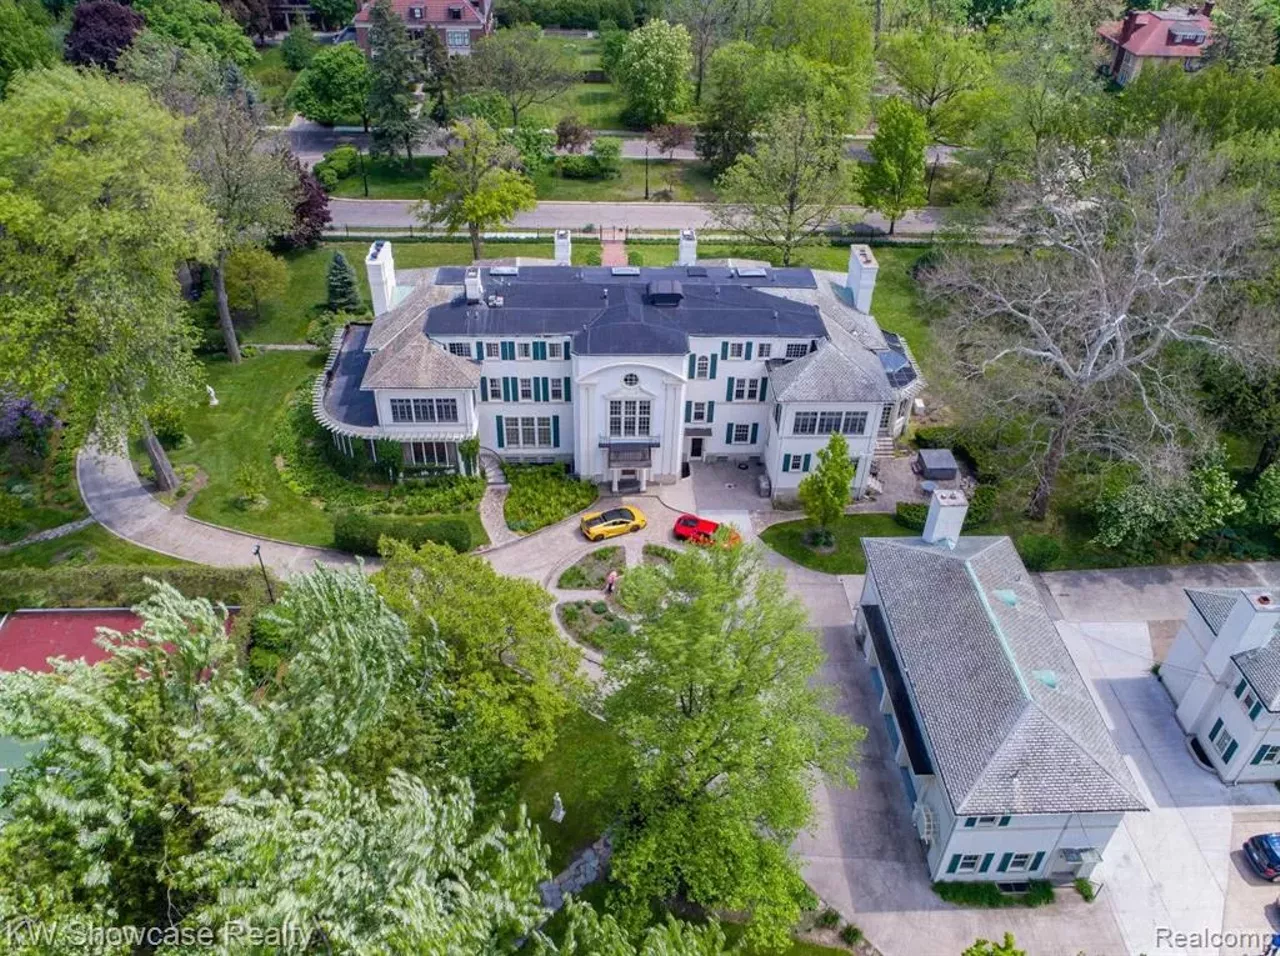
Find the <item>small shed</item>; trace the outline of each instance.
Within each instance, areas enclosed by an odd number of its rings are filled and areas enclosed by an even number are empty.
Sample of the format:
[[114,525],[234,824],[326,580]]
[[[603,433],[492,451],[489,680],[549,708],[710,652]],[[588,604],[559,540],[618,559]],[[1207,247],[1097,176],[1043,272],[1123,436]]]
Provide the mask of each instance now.
[[935,481],[956,479],[958,473],[958,469],[956,460],[950,449],[930,448],[932,449],[920,449],[916,463],[916,470],[922,478]]

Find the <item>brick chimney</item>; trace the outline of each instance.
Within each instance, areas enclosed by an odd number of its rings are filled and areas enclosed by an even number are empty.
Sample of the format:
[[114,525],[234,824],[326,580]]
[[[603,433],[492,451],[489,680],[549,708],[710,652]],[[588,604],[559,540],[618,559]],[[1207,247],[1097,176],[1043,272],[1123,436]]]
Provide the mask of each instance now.
[[1139,11],[1130,8],[1125,14],[1120,34],[1118,38],[1118,43],[1122,45],[1127,42],[1136,30],[1138,25],[1138,19]]
[[1205,0],[1200,12],[1204,17],[1211,17],[1212,14],[1215,8],[1215,4],[1214,0]]

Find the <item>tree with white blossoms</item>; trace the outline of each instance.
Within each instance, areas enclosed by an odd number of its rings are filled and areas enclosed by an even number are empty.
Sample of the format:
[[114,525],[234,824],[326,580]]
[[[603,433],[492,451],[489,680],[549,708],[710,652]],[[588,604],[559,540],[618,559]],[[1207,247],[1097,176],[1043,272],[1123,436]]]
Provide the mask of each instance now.
[[669,915],[662,925],[651,927],[638,942],[610,915],[600,916],[588,905],[572,900],[566,906],[568,917],[564,939],[558,947],[540,937],[541,951],[551,956],[721,956],[730,952],[724,932],[716,922],[700,926],[680,921]]
[[[183,861],[181,881],[191,892],[213,898],[189,924],[215,926],[237,921],[259,928],[300,927],[296,938],[285,937],[273,952],[300,953],[313,951],[414,953],[430,956],[508,951],[546,918],[537,884],[547,876],[547,851],[521,809],[509,829],[498,824],[476,828],[474,794],[463,780],[432,788],[416,778],[393,771],[383,792],[360,788],[339,773],[318,771],[297,796],[262,792],[249,796],[230,794],[221,804],[199,810],[200,821],[211,831],[206,848]],[[229,952],[257,952],[247,941]]]

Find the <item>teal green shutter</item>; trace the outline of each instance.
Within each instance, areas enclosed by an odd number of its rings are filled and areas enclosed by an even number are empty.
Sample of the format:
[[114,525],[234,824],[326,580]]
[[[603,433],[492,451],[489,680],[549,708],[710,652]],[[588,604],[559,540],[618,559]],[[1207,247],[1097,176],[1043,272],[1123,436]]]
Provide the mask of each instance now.
[[480,380],[480,393],[482,402],[486,402],[489,400],[488,389],[488,382],[487,378],[483,377]]
[[734,377],[727,377],[727,383],[726,396],[725,401],[729,402],[733,401],[734,395]]
[[983,873],[987,872],[993,859],[994,855],[993,853],[986,853],[983,858],[979,868],[979,872]]
[[714,352],[710,355],[709,368],[709,379],[714,380],[717,376],[717,363],[718,357]]
[[691,380],[695,378],[696,368],[696,355],[692,353],[689,356],[687,378]]
[[1245,679],[1241,679],[1236,686],[1234,691],[1234,695],[1237,699],[1241,697],[1245,690],[1247,683]]
[[479,341],[475,341],[476,357],[476,361],[483,361],[484,357],[484,349],[483,342]]
[[1209,735],[1209,739],[1211,742],[1216,740],[1216,736],[1220,731],[1223,725],[1223,721],[1220,717],[1213,725]]
[[564,348],[563,352],[565,360],[571,358],[571,340],[567,339],[564,342]]
[[726,340],[721,343],[720,357],[727,360],[728,356],[729,344]]
[[752,423],[750,431],[750,444],[756,444],[758,440],[758,423]]
[[707,403],[707,423],[709,424],[714,422],[714,408],[715,404],[713,400]]
[[1033,873],[1038,871],[1043,861],[1044,855],[1045,855],[1043,851],[1038,851],[1032,859],[1029,872]]
[[949,873],[954,873],[957,869],[959,865],[961,857],[959,854],[953,854],[948,866],[947,871]]
[[536,357],[541,360],[547,360],[547,344],[544,340],[536,343],[536,350],[537,354]]
[[1259,748],[1250,762],[1252,765],[1257,765],[1261,763],[1266,754],[1268,749],[1268,745],[1264,745]]
[[811,455],[806,453],[803,457],[803,464],[802,471],[806,473],[810,471]]
[[1005,827],[1009,825],[1011,821],[1011,816],[1002,816],[999,821],[998,824],[999,827]]
[[511,402],[509,387],[510,379],[507,377],[502,377],[502,398],[503,402]]
[[726,444],[732,444],[733,438],[733,423],[726,423],[726,436],[725,440]]
[[519,379],[515,376],[510,376],[512,401],[517,402],[521,401],[520,396]]
[[1224,764],[1229,764],[1238,748],[1238,742],[1233,741],[1227,748],[1223,756],[1223,760]]
[[1249,715],[1250,719],[1256,719],[1262,708],[1261,702],[1257,702],[1250,708]]
[[549,377],[542,377],[541,382],[542,396],[542,400],[546,402],[550,401],[549,381]]
[[1002,855],[998,868],[998,872],[1007,872],[1008,866],[1012,859],[1013,855],[1012,853],[1006,853]]
[[553,447],[558,448],[560,447],[560,434],[559,415],[552,415],[552,441]]
[[768,384],[768,378],[766,377],[761,379],[759,398],[761,402],[765,401],[766,399]]
[[692,404],[691,400],[684,403],[684,422],[687,423],[691,422]]
[[975,827],[977,822],[976,817],[966,817],[964,823],[964,828],[971,828]]
[[751,360],[753,353],[753,343],[749,341],[745,344],[744,356],[745,360]]
[[504,447],[504,421],[503,416],[499,415],[495,417],[496,431],[496,443],[498,448],[501,449]]
[[536,402],[540,401],[540,379],[537,377],[533,377],[531,381],[532,391],[532,400]]
[[514,360],[515,356],[515,343],[510,341],[504,341],[500,343],[500,355],[503,360]]
[[781,468],[782,472],[789,472],[790,466],[791,454],[784,454],[782,460],[782,464]]
[[567,375],[564,379],[564,400],[567,402],[572,400],[571,387],[571,379]]

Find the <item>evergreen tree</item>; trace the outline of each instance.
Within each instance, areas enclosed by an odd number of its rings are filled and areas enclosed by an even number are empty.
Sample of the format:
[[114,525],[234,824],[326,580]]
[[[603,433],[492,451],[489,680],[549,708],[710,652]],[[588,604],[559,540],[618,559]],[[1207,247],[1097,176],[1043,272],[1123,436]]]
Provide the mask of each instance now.
[[304,70],[309,66],[317,51],[317,46],[310,28],[307,23],[305,15],[299,14],[293,18],[289,32],[281,44],[281,53],[287,67],[296,72]]
[[368,113],[372,129],[374,150],[394,155],[400,149],[404,150],[407,159],[411,163],[414,143],[427,127],[429,121],[422,115],[413,95],[413,87],[421,72],[417,59],[417,47],[389,0],[376,0],[372,10],[369,36],[370,50],[370,85]]
[[364,309],[355,271],[341,251],[334,252],[327,274],[328,305],[329,311],[358,313]]

